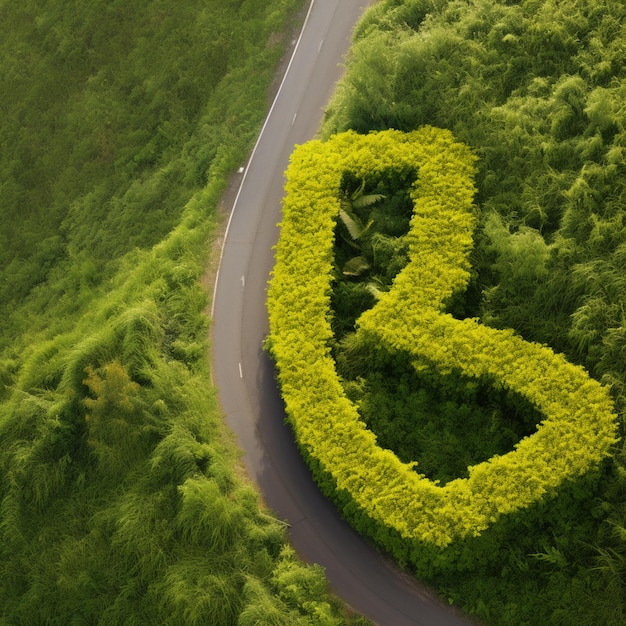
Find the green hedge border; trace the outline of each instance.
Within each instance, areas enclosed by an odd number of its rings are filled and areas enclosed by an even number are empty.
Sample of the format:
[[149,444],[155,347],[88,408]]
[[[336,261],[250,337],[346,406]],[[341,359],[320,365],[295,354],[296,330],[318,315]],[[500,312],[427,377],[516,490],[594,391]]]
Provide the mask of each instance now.
[[[288,169],[281,235],[267,301],[270,319],[269,345],[277,365],[278,375],[289,418],[306,458],[316,459],[320,477],[325,475],[338,495],[345,491],[366,516],[404,538],[443,548],[456,539],[478,535],[502,515],[530,506],[568,480],[581,476],[607,456],[616,440],[616,418],[608,392],[582,369],[545,347],[522,340],[510,331],[493,330],[472,319],[457,320],[441,311],[447,297],[467,284],[474,217],[472,209],[474,158],[465,145],[456,142],[449,131],[427,127],[408,133],[391,130],[362,136],[350,131],[335,135],[325,142],[312,141],[295,149]],[[332,279],[334,230],[339,208],[340,182],[345,171],[366,179],[386,170],[409,167],[418,171],[412,190],[414,213],[409,234],[410,262],[396,277],[390,290],[356,322],[362,340],[383,342],[393,349],[407,350],[415,359],[416,368],[426,359],[443,374],[455,369],[471,376],[488,376],[496,383],[521,393],[546,416],[534,434],[521,440],[514,451],[469,468],[469,479],[457,479],[441,487],[415,472],[415,463],[404,464],[390,451],[377,447],[375,435],[360,421],[356,407],[345,396],[331,356],[330,297]]]

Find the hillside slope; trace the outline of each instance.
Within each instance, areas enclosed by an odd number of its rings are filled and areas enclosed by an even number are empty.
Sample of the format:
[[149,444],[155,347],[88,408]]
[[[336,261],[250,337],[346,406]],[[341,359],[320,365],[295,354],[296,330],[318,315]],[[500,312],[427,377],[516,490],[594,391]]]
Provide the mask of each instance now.
[[173,3],[163,0],[81,2],[0,3],[2,73],[0,79],[0,309],[0,624],[341,624],[354,622],[328,594],[322,569],[301,564],[287,544],[283,524],[271,516],[241,472],[237,453],[222,423],[210,381],[205,293],[200,285],[218,216],[217,206],[229,173],[244,159],[267,108],[267,90],[286,45],[283,33],[303,3],[290,0],[270,3],[248,0]]

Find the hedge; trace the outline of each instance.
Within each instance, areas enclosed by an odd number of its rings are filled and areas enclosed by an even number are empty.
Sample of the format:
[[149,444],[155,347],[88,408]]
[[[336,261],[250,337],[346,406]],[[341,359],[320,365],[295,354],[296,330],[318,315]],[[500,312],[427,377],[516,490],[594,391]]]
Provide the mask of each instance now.
[[[270,324],[269,347],[274,357],[287,414],[305,458],[312,459],[323,488],[345,502],[347,491],[352,511],[343,511],[351,517],[369,519],[405,540],[442,548],[456,540],[479,535],[501,516],[528,507],[547,494],[554,494],[562,483],[583,475],[607,456],[616,440],[616,418],[608,392],[581,368],[570,363],[547,347],[525,341],[508,330],[494,330],[473,319],[457,320],[443,312],[447,298],[467,284],[473,227],[474,156],[446,130],[425,127],[407,134],[392,130],[360,136],[351,131],[334,135],[327,142],[312,141],[295,149],[288,169],[280,237],[268,298]],[[375,435],[364,426],[354,405],[345,395],[331,355],[330,295],[332,287],[334,231],[339,210],[341,181],[345,173],[370,181],[383,171],[411,168],[417,173],[410,193],[415,206],[408,237],[410,263],[397,275],[389,292],[383,293],[376,305],[357,320],[358,340],[384,343],[391,349],[409,351],[417,368],[427,362],[444,375],[453,369],[469,376],[483,376],[526,397],[545,417],[532,435],[521,440],[513,451],[468,468],[469,476],[441,486],[419,474],[417,462],[403,463],[390,451],[377,446]]]

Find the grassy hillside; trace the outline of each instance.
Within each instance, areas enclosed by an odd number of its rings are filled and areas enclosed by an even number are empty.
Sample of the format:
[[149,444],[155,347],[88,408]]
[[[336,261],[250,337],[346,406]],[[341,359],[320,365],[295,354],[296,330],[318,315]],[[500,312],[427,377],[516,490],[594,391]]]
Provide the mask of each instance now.
[[[346,75],[325,119],[325,135],[349,129],[361,132],[391,128],[408,131],[427,123],[449,129],[478,155],[478,222],[472,255],[472,276],[467,291],[455,295],[447,310],[458,318],[473,317],[494,328],[513,328],[526,340],[547,344],[587,370],[610,389],[619,412],[621,438],[610,461],[583,482],[565,487],[558,496],[498,525],[480,540],[481,556],[462,560],[432,580],[441,590],[490,625],[620,625],[626,622],[626,460],[623,443],[626,396],[626,281],[626,157],[626,118],[623,104],[626,85],[626,15],[622,4],[599,0],[525,0],[513,3],[494,0],[383,0],[370,10],[358,29]],[[452,462],[468,452],[479,459],[492,453],[494,443],[511,436],[500,424],[494,437],[489,425],[479,430],[474,414],[454,423],[448,411],[433,425],[431,408],[451,399],[427,381],[394,370],[395,386],[381,378],[363,410],[371,427],[402,455],[425,454],[430,474],[449,480],[463,471]],[[412,450],[406,414],[400,423],[385,414],[390,404],[384,398],[415,405],[422,421]],[[398,388],[408,380],[412,391],[398,399]],[[430,421],[423,422],[424,406]]]
[[321,568],[302,565],[287,544],[283,524],[266,511],[239,469],[237,453],[221,421],[209,375],[206,294],[200,286],[217,220],[217,205],[228,175],[246,156],[267,106],[267,90],[286,43],[283,33],[303,3],[297,0],[268,3],[255,0],[97,2],[0,2],[0,64],[0,453],[0,624],[327,624],[353,623],[327,594]]

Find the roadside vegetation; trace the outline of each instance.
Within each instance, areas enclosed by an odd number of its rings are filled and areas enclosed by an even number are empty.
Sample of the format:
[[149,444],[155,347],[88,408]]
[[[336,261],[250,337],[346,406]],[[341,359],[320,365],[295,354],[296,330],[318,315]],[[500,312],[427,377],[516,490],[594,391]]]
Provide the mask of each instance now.
[[[580,505],[598,485],[598,470],[616,445],[617,418],[609,392],[585,371],[544,345],[524,340],[511,330],[493,329],[474,318],[458,319],[444,311],[452,295],[468,284],[474,219],[473,155],[447,131],[426,126],[412,132],[389,130],[363,135],[350,131],[333,135],[326,142],[312,141],[295,149],[287,174],[282,226],[268,298],[270,333],[267,345],[275,359],[286,409],[302,451],[321,489],[336,502],[342,514],[361,532],[369,536],[422,579],[437,580],[449,572],[472,571],[476,563],[498,567],[516,536],[539,523],[551,525],[542,507],[559,499]],[[354,176],[370,183],[384,173],[392,179],[406,168],[417,171],[409,193],[414,205],[409,231],[404,238],[408,260],[386,291],[381,280],[368,284],[377,302],[358,317],[353,330],[337,342],[331,310],[333,284],[355,274],[354,258],[338,265],[334,248],[342,248],[342,225],[358,240],[374,225],[372,209],[367,223],[352,212],[382,195],[342,192],[343,180]],[[502,401],[509,421],[518,423],[525,412],[529,433],[504,450],[497,441],[492,457],[466,467],[444,482],[421,474],[420,453],[430,452],[426,470],[439,460],[449,472],[449,454],[463,455],[465,445],[499,433],[502,424],[490,419],[486,398],[497,405]],[[421,414],[403,403],[426,386],[424,380],[438,382],[448,398],[465,393],[464,404],[447,406],[447,413],[437,413],[443,405],[423,403]],[[420,416],[427,415],[443,434],[420,449],[396,451],[385,435],[395,433],[395,442],[420,441]],[[396,397],[381,391],[380,381],[394,376],[405,383]],[[467,419],[468,407],[489,426],[471,434],[475,425]],[[357,267],[368,266],[366,249]]]
[[201,286],[219,216],[218,203],[230,173],[245,159],[267,108],[268,89],[287,43],[283,34],[303,4],[300,0],[191,1],[83,2],[1,2],[0,147],[0,624],[143,624],[334,625],[365,622],[347,615],[329,594],[322,569],[301,563],[287,543],[284,525],[268,512],[240,469],[237,451],[222,422],[210,378],[206,293]]
[[[478,539],[461,544],[456,559],[433,569],[428,579],[444,594],[489,625],[620,625],[626,622],[626,457],[624,453],[624,411],[626,407],[626,263],[626,108],[626,17],[623,5],[601,0],[499,2],[495,0],[464,1],[380,0],[358,26],[346,76],[326,114],[324,138],[351,129],[360,133],[391,128],[409,132],[426,124],[450,130],[476,154],[477,219],[467,287],[448,300],[446,310],[456,319],[474,318],[494,329],[512,329],[526,341],[544,344],[586,370],[609,389],[618,414],[619,439],[600,467],[522,512],[506,516]],[[362,416],[379,440],[405,459],[424,460],[428,475],[446,482],[462,476],[465,465],[509,450],[535,420],[532,407],[452,378],[442,382],[427,369],[419,373],[388,358],[376,372],[374,359],[350,351],[337,359],[345,374],[370,375],[367,394],[358,375],[348,389],[361,402]],[[365,232],[357,238],[338,219],[334,330],[339,338],[348,336],[358,314],[373,304],[372,287],[397,270],[377,266],[373,255],[377,216],[363,211],[356,215]],[[400,187],[382,188],[377,184],[359,191],[364,195],[381,193],[391,199],[402,192]],[[404,252],[398,244],[388,256],[391,267]],[[359,186],[360,180],[345,189],[349,197]],[[364,258],[359,264],[345,265],[358,255]],[[383,212],[382,201],[371,210]]]

